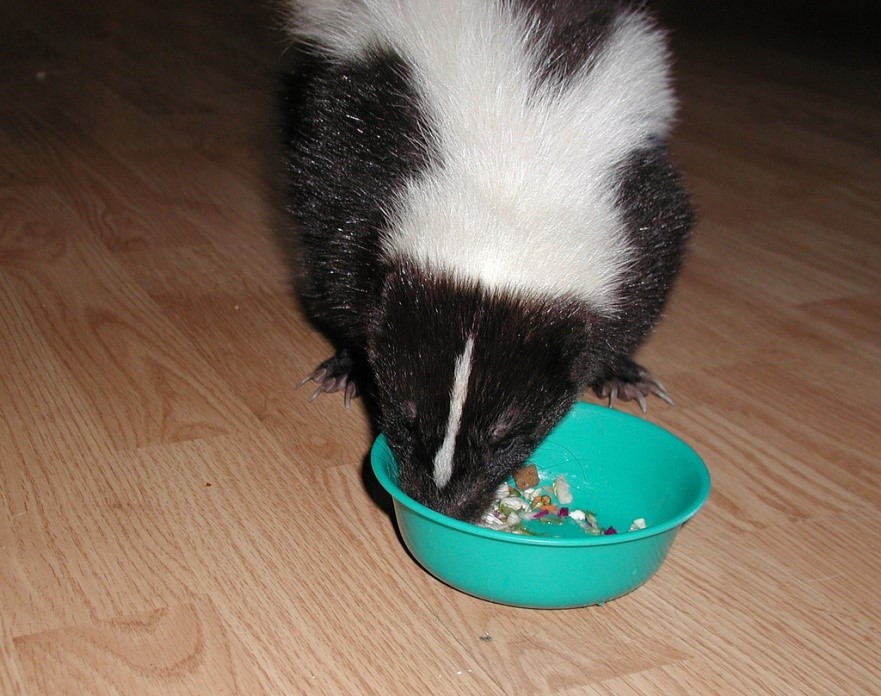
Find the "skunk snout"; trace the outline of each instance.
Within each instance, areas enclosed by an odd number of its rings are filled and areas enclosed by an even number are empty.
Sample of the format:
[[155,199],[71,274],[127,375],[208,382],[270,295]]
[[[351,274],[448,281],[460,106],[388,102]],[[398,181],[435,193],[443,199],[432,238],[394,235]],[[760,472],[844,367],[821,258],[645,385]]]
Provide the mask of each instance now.
[[467,522],[477,523],[494,499],[495,492],[498,487],[494,482],[485,482],[476,485],[472,482],[452,482],[441,490],[434,486],[434,490],[420,498],[412,496],[428,507],[444,515]]

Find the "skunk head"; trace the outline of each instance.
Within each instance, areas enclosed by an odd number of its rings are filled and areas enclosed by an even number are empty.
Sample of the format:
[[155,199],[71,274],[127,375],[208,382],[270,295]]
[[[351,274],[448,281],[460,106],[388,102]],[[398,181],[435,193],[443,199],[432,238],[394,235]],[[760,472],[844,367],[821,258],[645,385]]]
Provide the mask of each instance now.
[[575,301],[524,299],[484,291],[405,264],[387,273],[381,304],[369,330],[368,357],[376,382],[380,414],[380,424],[399,462],[401,488],[416,500],[445,514],[472,521],[479,518],[501,483],[524,463],[535,447],[570,408],[579,389],[588,342],[584,308]]

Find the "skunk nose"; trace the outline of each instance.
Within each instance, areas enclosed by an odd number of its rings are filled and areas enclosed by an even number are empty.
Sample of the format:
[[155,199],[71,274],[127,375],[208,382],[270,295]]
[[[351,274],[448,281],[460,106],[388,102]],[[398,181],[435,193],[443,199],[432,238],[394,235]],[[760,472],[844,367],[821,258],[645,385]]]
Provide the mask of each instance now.
[[434,505],[428,504],[434,509],[444,515],[467,522],[478,523],[482,515],[492,502],[493,489],[486,491],[482,489],[457,490],[443,491],[436,500]]

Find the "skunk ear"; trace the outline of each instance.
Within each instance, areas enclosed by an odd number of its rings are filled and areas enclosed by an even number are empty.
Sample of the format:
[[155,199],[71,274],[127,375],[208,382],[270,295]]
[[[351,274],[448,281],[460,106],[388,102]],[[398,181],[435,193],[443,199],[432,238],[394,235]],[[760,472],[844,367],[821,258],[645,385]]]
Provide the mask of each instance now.
[[495,424],[490,432],[490,440],[492,444],[497,444],[506,438],[511,431],[514,421],[513,413],[510,411],[505,412]]
[[416,404],[413,400],[409,400],[404,403],[404,413],[405,417],[410,423],[414,423],[417,418],[417,409]]

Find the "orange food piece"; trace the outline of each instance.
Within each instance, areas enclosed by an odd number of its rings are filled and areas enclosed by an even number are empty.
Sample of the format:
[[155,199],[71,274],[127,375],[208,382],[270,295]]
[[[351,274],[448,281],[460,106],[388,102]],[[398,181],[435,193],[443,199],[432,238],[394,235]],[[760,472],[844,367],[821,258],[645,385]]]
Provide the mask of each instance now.
[[516,471],[513,476],[515,483],[520,490],[524,490],[536,486],[539,482],[539,478],[536,466],[534,465],[529,465]]

